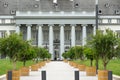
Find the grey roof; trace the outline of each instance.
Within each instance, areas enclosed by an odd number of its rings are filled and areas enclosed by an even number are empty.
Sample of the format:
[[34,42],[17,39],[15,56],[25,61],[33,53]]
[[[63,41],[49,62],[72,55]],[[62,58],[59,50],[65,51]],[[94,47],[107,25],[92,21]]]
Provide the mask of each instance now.
[[[70,0],[57,0],[57,4],[55,4],[54,5],[53,0],[0,0],[0,14],[3,15],[14,15],[16,10],[21,11],[38,11],[47,12],[51,11],[56,12],[62,11],[69,12],[73,11],[80,12],[84,11],[88,12],[92,12],[95,11],[95,0],[72,0],[74,1]],[[118,12],[120,15],[120,0],[99,0],[99,14],[106,15],[106,14],[108,15],[112,15],[114,14],[115,16],[115,12],[118,16]]]

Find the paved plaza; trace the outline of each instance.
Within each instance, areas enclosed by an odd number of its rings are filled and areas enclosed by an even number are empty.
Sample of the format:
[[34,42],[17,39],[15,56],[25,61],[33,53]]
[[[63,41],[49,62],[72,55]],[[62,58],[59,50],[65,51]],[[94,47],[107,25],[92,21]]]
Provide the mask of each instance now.
[[[45,64],[47,65],[41,68],[37,71],[32,71],[30,72],[30,76],[22,76],[21,75],[20,80],[41,80],[41,71],[45,70],[46,72],[46,76],[47,74],[46,80],[75,80],[74,77],[74,71],[79,70],[77,69],[72,67],[67,63],[65,63],[61,61],[50,61],[52,62]],[[86,76],[86,73],[82,71],[81,72],[80,70],[79,75],[80,80],[98,80],[97,77],[98,76]]]

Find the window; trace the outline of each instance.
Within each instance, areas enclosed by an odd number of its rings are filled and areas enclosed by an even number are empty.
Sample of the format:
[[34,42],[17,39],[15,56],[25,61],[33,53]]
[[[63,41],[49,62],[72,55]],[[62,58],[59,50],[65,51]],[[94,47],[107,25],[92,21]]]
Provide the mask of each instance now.
[[78,30],[77,29],[75,33],[76,35],[76,39],[77,41],[80,40],[80,31]]
[[10,34],[11,34],[15,33],[15,30],[10,30]]
[[117,19],[117,23],[120,23],[120,19]]
[[111,19],[108,19],[108,23],[111,23]]
[[2,24],[5,24],[5,19],[2,19]]
[[0,31],[0,36],[1,38],[5,38],[6,32],[7,31]]
[[70,36],[70,30],[66,30],[65,33],[65,40],[69,41],[71,39]]
[[102,19],[99,19],[99,23],[102,23]]

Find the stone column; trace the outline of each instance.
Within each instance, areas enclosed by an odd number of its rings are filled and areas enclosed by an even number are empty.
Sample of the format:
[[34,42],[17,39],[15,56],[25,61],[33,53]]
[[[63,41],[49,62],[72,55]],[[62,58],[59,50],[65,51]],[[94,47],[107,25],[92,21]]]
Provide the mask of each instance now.
[[27,40],[31,40],[31,26],[33,25],[28,24],[30,25],[26,25],[27,27]]
[[49,27],[49,53],[51,53],[52,57],[53,60],[53,25],[48,25]]
[[75,24],[71,24],[71,45],[72,47],[75,46],[75,27],[76,25]]
[[97,25],[93,24],[93,35],[96,35],[96,26]]
[[42,24],[38,24],[38,47],[42,47],[43,41],[43,34],[42,27],[43,25]]
[[82,46],[86,45],[86,40],[87,38],[86,27],[88,25],[84,24],[82,26]]
[[64,51],[64,26],[66,25],[61,24],[60,27],[60,59],[62,59],[62,54]]
[[20,31],[20,24],[17,24],[16,27],[16,33],[18,33],[19,35]]

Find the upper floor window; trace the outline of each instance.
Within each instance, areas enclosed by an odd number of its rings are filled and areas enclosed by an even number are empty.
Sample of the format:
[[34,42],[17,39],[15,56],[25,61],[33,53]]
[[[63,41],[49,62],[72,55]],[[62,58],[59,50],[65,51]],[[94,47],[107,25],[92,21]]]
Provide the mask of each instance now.
[[108,23],[111,23],[111,19],[108,19]]
[[117,19],[117,23],[120,23],[120,19]]
[[1,38],[5,38],[6,32],[7,31],[0,31],[0,36]]
[[2,21],[2,24],[5,24],[5,19],[2,19],[1,23]]

